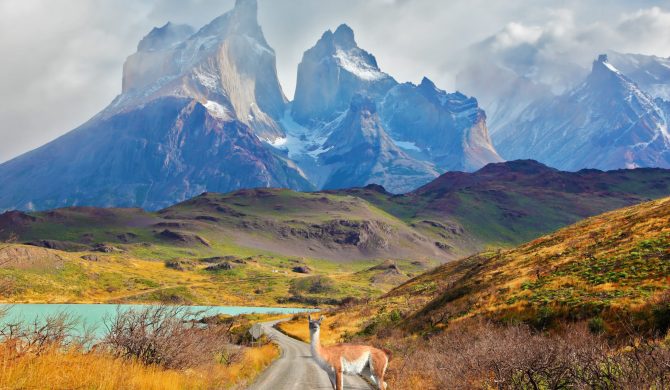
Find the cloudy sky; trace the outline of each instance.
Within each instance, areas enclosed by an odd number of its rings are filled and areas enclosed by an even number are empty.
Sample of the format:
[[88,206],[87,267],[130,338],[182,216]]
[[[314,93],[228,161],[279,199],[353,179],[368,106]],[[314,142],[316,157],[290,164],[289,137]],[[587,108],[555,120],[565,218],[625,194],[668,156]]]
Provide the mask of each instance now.
[[[286,96],[293,96],[297,65],[304,51],[315,43],[323,32],[345,22],[354,28],[360,46],[375,54],[382,69],[400,81],[418,82],[425,74],[443,88],[454,89],[455,78],[467,48],[486,40],[490,48],[488,56],[519,45],[530,45],[550,58],[571,61],[586,67],[597,53],[608,50],[670,56],[670,0],[568,0],[559,2],[544,0],[337,0],[259,0],[259,19],[268,41],[277,53],[278,71]],[[41,145],[78,126],[102,109],[120,92],[122,66],[126,57],[134,52],[138,41],[152,28],[170,21],[190,24],[199,27],[232,7],[234,0],[0,0],[0,163]]]

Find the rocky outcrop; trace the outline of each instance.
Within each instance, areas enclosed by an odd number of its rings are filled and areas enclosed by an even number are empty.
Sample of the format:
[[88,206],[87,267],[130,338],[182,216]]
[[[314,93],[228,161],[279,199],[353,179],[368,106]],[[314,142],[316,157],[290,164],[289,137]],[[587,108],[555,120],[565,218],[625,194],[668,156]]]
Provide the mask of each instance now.
[[191,246],[196,245],[203,245],[209,248],[210,243],[202,237],[196,234],[181,232],[166,229],[157,234],[157,237],[163,240],[174,243],[180,245],[187,245]]
[[392,87],[397,83],[394,79],[379,69],[375,57],[371,54],[357,46],[352,28],[344,24],[338,27],[334,32],[327,30],[314,47],[306,51],[298,68],[298,77],[292,109],[293,118],[299,123],[313,127],[331,121],[348,108],[353,96],[360,93],[375,97],[381,97]]
[[215,19],[194,34],[188,27],[171,24],[153,30],[138,44],[138,51],[126,60],[123,75],[123,93],[104,111],[103,115],[112,115],[160,97],[189,97],[200,102],[215,115],[223,119],[240,121],[249,127],[259,137],[270,140],[283,136],[283,132],[275,120],[282,116],[287,102],[277,78],[275,53],[266,41],[257,19],[257,0],[238,0],[233,10]]
[[17,245],[4,245],[0,244],[0,268],[30,269],[41,270],[49,270],[60,269],[64,266],[65,259],[55,251],[48,249],[31,246]]

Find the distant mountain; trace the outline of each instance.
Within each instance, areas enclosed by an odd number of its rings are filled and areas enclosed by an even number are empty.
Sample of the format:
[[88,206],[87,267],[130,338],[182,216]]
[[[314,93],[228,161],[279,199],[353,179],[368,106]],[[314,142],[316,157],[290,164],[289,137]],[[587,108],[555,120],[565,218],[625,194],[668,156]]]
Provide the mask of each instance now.
[[502,161],[489,140],[486,117],[475,100],[459,93],[447,94],[425,78],[421,85],[400,84],[379,69],[375,56],[357,46],[352,29],[345,25],[323,34],[314,47],[306,51],[300,65],[294,102],[287,101],[278,80],[274,50],[268,45],[257,19],[257,0],[236,0],[234,8],[196,31],[191,26],[169,23],[151,30],[138,44],[137,52],[128,57],[123,68],[122,92],[111,104],[85,124],[45,146],[0,165],[0,181],[7,184],[0,188],[0,210],[11,209],[35,210],[68,206],[136,206],[154,210],[207,191],[221,192],[254,187],[280,187],[302,190],[383,184],[390,192],[406,192],[426,183],[447,170],[475,170],[490,162]]
[[614,52],[608,52],[609,61],[618,69],[637,84],[640,88],[654,97],[666,100],[670,100],[670,58],[664,58],[652,55],[630,54],[626,54]]
[[639,86],[610,63],[606,55],[602,55],[593,63],[592,72],[581,85],[556,98],[542,99],[532,104],[519,114],[518,118],[496,132],[494,142],[503,157],[507,159],[533,158],[553,167],[565,170],[578,170],[584,168],[609,169],[643,167],[670,167],[670,136],[664,110],[657,105],[652,96],[641,90]]
[[433,163],[439,171],[474,171],[489,163],[503,161],[492,145],[486,123],[486,115],[475,98],[468,97],[458,92],[451,94],[437,88],[433,82],[426,77],[419,85],[408,83],[398,85],[391,89],[380,103],[380,114],[392,137],[398,145],[419,160]]
[[[425,77],[419,86],[409,83],[401,84],[380,69],[374,56],[357,46],[352,28],[342,24],[334,32],[326,31],[313,48],[306,51],[299,66],[295,97],[291,108],[282,121],[287,133],[287,139],[274,145],[286,151],[289,157],[295,160],[311,181],[324,188],[339,188],[370,183],[383,184],[390,192],[403,192],[425,183],[441,172],[449,170],[474,171],[488,163],[503,161],[492,146],[486,123],[486,115],[479,107],[476,99],[457,93],[448,94]],[[365,155],[355,152],[362,144],[346,145],[341,134],[346,126],[351,134],[353,118],[361,97],[365,98],[367,111],[372,113],[365,122],[366,132],[375,136],[366,140]],[[364,155],[370,160],[361,164]]]
[[487,122],[491,135],[495,140],[497,131],[516,119],[528,106],[537,101],[555,96],[551,86],[537,81],[529,77],[517,74],[514,70],[506,68],[502,65],[473,59],[456,76],[456,87],[465,92],[476,96],[481,106],[486,112]]
[[334,33],[329,30],[324,33],[315,46],[305,52],[298,68],[298,75],[294,101],[292,107],[292,117],[299,123],[312,126],[329,122],[347,110],[353,96],[359,93],[364,93],[372,97],[381,97],[392,87],[398,83],[393,78],[380,70],[373,55],[358,47],[355,39],[353,30],[348,26],[344,24],[338,27]]
[[263,141],[283,137],[283,130],[276,120],[282,116],[287,103],[277,79],[274,52],[268,45],[257,22],[255,0],[238,0],[233,10],[219,17],[194,34],[190,27],[169,24],[152,30],[139,44],[137,53],[130,56],[124,65],[123,92],[104,110],[79,128],[40,148],[0,165],[0,209],[41,209],[75,205],[120,206],[138,206],[150,209],[157,209],[194,196],[204,191],[227,191],[244,187],[287,187],[306,190],[313,187],[294,164]]

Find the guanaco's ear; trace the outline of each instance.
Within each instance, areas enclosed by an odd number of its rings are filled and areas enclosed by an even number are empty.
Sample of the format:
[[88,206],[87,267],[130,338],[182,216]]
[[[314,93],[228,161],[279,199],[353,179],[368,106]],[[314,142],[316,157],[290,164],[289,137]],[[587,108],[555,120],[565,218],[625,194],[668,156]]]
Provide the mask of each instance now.
[[312,321],[311,316],[312,315],[308,315],[308,321],[312,322],[310,321]]
[[320,323],[326,318],[322,315],[321,315],[318,321]]

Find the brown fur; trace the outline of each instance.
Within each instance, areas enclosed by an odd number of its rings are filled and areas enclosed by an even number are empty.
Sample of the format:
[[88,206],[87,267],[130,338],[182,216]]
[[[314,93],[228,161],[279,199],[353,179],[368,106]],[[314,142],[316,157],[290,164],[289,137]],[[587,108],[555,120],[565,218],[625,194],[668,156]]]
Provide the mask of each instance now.
[[[385,390],[386,386],[384,379],[385,371],[387,367],[389,359],[387,354],[380,349],[369,346],[361,345],[341,344],[325,347],[321,346],[318,336],[320,335],[320,324],[323,318],[322,316],[319,320],[311,320],[311,316],[309,319],[313,355],[318,363],[320,358],[328,367],[332,371],[328,374],[334,373],[335,377],[334,389],[339,390],[343,390],[343,381],[344,367],[342,361],[343,359],[349,363],[357,362],[369,353],[368,362],[365,363],[369,369],[377,385],[379,390]],[[360,374],[362,370],[355,373]]]

